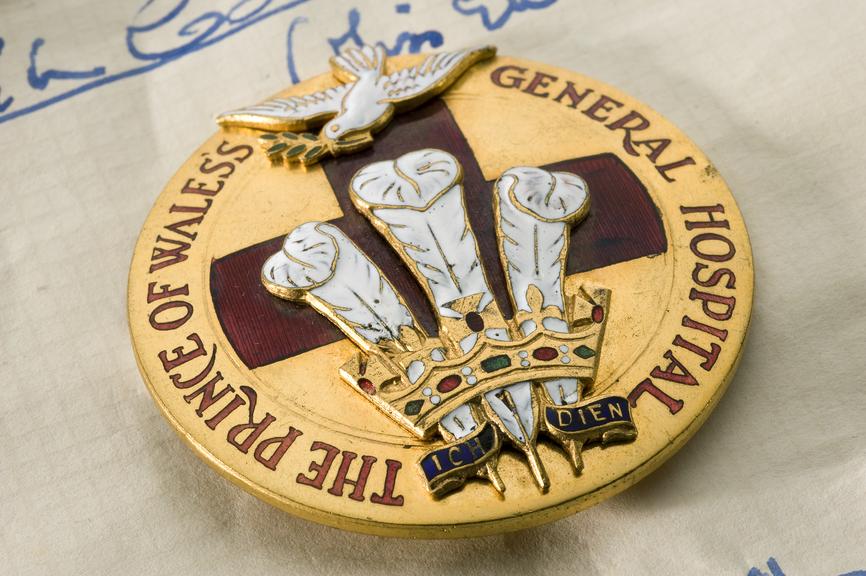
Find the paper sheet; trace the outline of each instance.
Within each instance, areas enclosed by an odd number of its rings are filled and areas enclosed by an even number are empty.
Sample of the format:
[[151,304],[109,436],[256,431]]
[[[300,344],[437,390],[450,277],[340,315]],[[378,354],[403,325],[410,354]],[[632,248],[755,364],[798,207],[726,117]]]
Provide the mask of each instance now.
[[[0,572],[7,574],[422,574],[651,574],[834,575],[866,572],[866,234],[863,221],[866,142],[863,96],[866,86],[866,4],[819,2],[581,2],[565,0],[339,1],[5,1],[0,6],[0,512]],[[494,42],[503,52],[576,70],[622,88],[672,119],[708,153],[732,189],[749,225],[758,282],[751,331],[739,372],[715,413],[691,442],[656,473],[621,495],[566,520],[521,533],[453,542],[394,541],[346,533],[300,521],[257,500],[216,475],[177,439],[154,405],[138,375],[126,327],[126,276],[135,238],[154,198],[191,151],[214,130],[213,114],[275,92],[293,81],[320,73],[332,51],[354,41],[381,42],[396,52]]]

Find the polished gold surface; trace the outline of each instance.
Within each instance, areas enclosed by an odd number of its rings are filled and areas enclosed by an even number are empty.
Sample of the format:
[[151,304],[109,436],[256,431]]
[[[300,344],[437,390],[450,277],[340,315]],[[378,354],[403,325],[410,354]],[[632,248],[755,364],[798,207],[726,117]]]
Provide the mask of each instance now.
[[[748,326],[753,288],[753,270],[748,235],[732,195],[711,163],[686,137],[653,110],[610,87],[570,71],[502,56],[471,67],[442,97],[470,145],[486,179],[493,180],[513,165],[541,166],[569,158],[614,153],[645,186],[663,222],[669,248],[662,254],[567,276],[565,289],[573,294],[582,283],[610,288],[613,297],[593,392],[631,397],[638,436],[632,443],[583,450],[581,474],[574,474],[574,456],[543,440],[537,449],[551,483],[548,492],[540,491],[519,455],[505,451],[498,460],[498,472],[508,489],[502,496],[482,482],[473,482],[442,499],[432,497],[414,466],[429,445],[395,424],[341,381],[340,368],[357,350],[346,339],[251,371],[240,361],[225,336],[210,299],[211,260],[285,233],[303,222],[334,219],[342,214],[321,168],[275,168],[260,150],[255,130],[220,131],[204,143],[169,182],[144,225],[131,265],[129,280],[129,324],[140,370],[157,404],[185,441],[221,474],[266,501],[304,518],[351,530],[403,537],[460,537],[514,530],[550,521],[592,505],[632,485],[675,452],[708,417],[734,373]],[[274,421],[246,452],[238,448],[250,434],[250,390],[257,399],[251,421],[260,422],[269,414]],[[293,87],[279,96],[302,94],[336,85],[328,74]],[[341,466],[346,465],[345,480],[354,480],[371,459],[366,486],[335,485]],[[264,464],[283,446],[276,440],[255,454],[265,440],[283,436],[289,445],[273,470]],[[637,126],[643,117],[652,127],[630,133],[615,124],[631,112],[635,114],[626,126]],[[177,244],[164,239],[187,242],[183,260],[165,266]],[[200,169],[206,158],[231,165],[211,174]],[[189,397],[218,372],[222,378],[207,392]],[[623,141],[629,135],[632,143],[651,140],[632,155]],[[211,372],[193,387],[181,388],[205,370],[212,359]],[[421,57],[394,58],[396,68],[415,64]],[[574,94],[590,91],[579,103],[566,91],[571,85]],[[736,300],[729,310],[713,296]],[[200,216],[200,222],[178,227],[177,222]],[[670,166],[689,156],[695,163]],[[608,100],[593,108],[603,94]]]

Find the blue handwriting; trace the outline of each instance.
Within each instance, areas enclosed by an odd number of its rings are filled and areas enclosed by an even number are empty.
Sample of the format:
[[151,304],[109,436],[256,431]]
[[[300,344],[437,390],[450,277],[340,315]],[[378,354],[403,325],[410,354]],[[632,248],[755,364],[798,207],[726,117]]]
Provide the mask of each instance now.
[[[428,30],[420,33],[401,32],[397,37],[393,45],[389,46],[380,40],[375,43],[383,47],[388,55],[392,56],[406,52],[411,53],[419,53],[427,43],[432,48],[439,48],[444,42],[443,34],[434,30]],[[349,28],[343,35],[336,38],[329,38],[328,42],[336,55],[348,43],[353,43],[359,47],[366,43],[362,38],[358,30],[361,19],[361,15],[357,8],[353,8],[348,12]],[[400,4],[396,6],[398,13],[408,13],[407,4]]]
[[[747,574],[747,576],[785,576],[785,575],[776,559],[770,556],[767,561],[767,566],[769,573],[762,570],[757,567],[752,567]],[[837,576],[866,576],[866,570],[856,570],[851,572],[847,572]]]
[[[500,29],[509,21],[513,13],[531,10],[541,10],[554,4],[558,0],[501,0],[497,2],[488,2],[477,0],[452,0],[452,6],[459,13],[469,16],[477,14],[481,17],[482,23],[486,29],[491,31]],[[498,16],[492,5],[496,4],[499,9]]]
[[[208,11],[198,15],[181,26],[177,34],[183,42],[173,48],[157,52],[148,52],[138,47],[137,38],[147,33],[164,27],[178,19],[187,7],[189,0],[179,0],[172,9],[152,23],[128,26],[126,30],[126,46],[128,53],[143,64],[110,74],[106,73],[105,67],[98,66],[86,71],[70,71],[47,68],[42,72],[38,72],[37,58],[44,42],[40,37],[34,40],[30,54],[30,65],[27,72],[30,86],[38,90],[44,90],[52,80],[89,80],[70,89],[18,109],[7,110],[13,101],[7,100],[0,103],[0,124],[34,112],[104,85],[149,72],[187,55],[212,45],[264,20],[308,2],[310,0],[290,0],[279,2],[268,0],[259,0],[253,8],[251,0],[240,0],[224,12]],[[148,0],[139,11],[140,13],[151,4],[152,0]]]
[[[11,105],[14,100],[14,97],[9,96],[4,100],[0,99],[0,113],[1,113],[8,109]],[[5,44],[4,40],[0,37],[0,55],[2,55],[3,47],[4,49]],[[2,88],[0,88],[0,95],[2,95]]]
[[[134,23],[126,27],[125,50],[135,64],[125,69],[111,72],[103,65],[90,66],[84,65],[71,70],[54,68],[43,63],[46,46],[45,38],[37,37],[32,40],[26,73],[27,83],[34,93],[42,92],[57,82],[74,84],[55,94],[17,108],[13,106],[18,100],[12,95],[4,94],[0,85],[0,124],[38,111],[91,90],[128,78],[144,74],[226,39],[251,26],[307,3],[312,0],[238,0],[226,10],[208,10],[190,15],[189,0],[179,0],[160,16],[146,23]],[[357,7],[350,7],[346,13],[347,27],[344,33],[326,40],[335,54],[347,45],[376,44],[383,47],[389,55],[420,52],[428,47],[434,49],[444,45],[445,39],[441,31],[430,29],[413,32],[404,29],[391,41],[378,40],[373,43],[361,36],[362,13]],[[502,28],[516,13],[547,8],[557,0],[452,0],[451,6],[458,14],[469,17],[479,16],[484,27],[490,31]],[[306,17],[296,16],[290,22],[286,37],[287,71],[292,84],[299,82],[294,39],[298,26],[309,22]],[[176,29],[174,45],[149,50],[142,41],[156,33]],[[412,8],[411,2],[403,1],[393,5],[396,15],[410,15]],[[137,13],[139,17],[155,0],[146,0]],[[0,36],[0,56],[5,46],[4,39]]]

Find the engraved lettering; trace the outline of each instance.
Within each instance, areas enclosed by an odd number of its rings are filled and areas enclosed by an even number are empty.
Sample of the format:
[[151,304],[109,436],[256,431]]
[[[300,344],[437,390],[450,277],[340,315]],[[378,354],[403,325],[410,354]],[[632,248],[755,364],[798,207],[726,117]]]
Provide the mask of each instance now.
[[391,506],[403,506],[405,498],[401,495],[394,496],[394,492],[396,483],[397,475],[402,466],[401,462],[394,460],[386,459],[385,463],[387,468],[386,476],[384,481],[382,493],[378,494],[375,493],[371,495],[370,500],[372,503]]
[[549,92],[540,92],[536,90],[539,88],[545,88],[549,87],[551,81],[555,82],[559,79],[555,76],[554,76],[537,71],[530,82],[523,91],[524,92],[539,97],[545,98],[549,97]]
[[[258,423],[255,419],[255,411],[257,400],[257,394],[254,389],[247,386],[240,386],[240,391],[246,395],[249,401],[248,415],[248,419],[247,423],[233,426],[227,433],[227,441],[238,449],[241,453],[247,453],[263,433],[277,419],[267,411],[264,416]],[[240,442],[238,438],[242,433],[248,431],[250,433]]]
[[632,132],[644,130],[650,127],[650,122],[641,114],[635,111],[631,111],[620,119],[607,124],[607,129],[614,130],[622,129],[625,133],[623,137],[623,147],[627,153],[633,156],[639,156],[640,154],[634,147],[632,140]]
[[705,213],[708,219],[696,221],[690,220],[685,220],[685,226],[688,231],[697,228],[702,228],[719,227],[729,229],[730,227],[728,220],[716,220],[715,213],[725,214],[724,205],[718,204],[713,206],[691,206],[693,207],[680,206],[680,212],[683,214],[688,214]]
[[504,88],[514,88],[519,89],[525,79],[524,77],[513,75],[509,75],[503,81],[503,74],[507,72],[517,72],[524,75],[528,69],[510,65],[505,65],[494,70],[491,74],[491,80],[497,85]]
[[654,378],[658,378],[686,385],[694,386],[699,384],[693,376],[673,354],[671,350],[667,350],[663,356],[670,361],[667,367],[663,371],[659,365],[651,371],[650,376]]
[[[263,440],[255,447],[254,454],[255,459],[267,468],[271,470],[275,470],[280,461],[296,439],[304,433],[290,426],[288,432],[284,435]],[[270,456],[265,457],[266,450],[273,445],[276,447]]]
[[683,408],[684,402],[681,400],[673,398],[659,388],[647,377],[637,385],[627,396],[630,406],[635,407],[638,400],[643,393],[648,393],[654,398],[666,406],[669,410],[671,414],[675,414]]
[[599,112],[610,112],[617,108],[622,107],[624,104],[616,100],[605,95],[600,95],[597,101],[583,111],[583,114],[592,119],[603,122],[609,119],[609,115],[601,116]]
[[234,392],[234,388],[229,384],[215,393],[216,385],[224,379],[221,372],[217,371],[214,376],[206,383],[189,394],[183,397],[186,402],[191,404],[193,399],[200,396],[199,405],[195,411],[198,416],[203,416],[204,411],[230,392]]
[[309,464],[308,472],[314,472],[316,476],[310,477],[306,476],[302,473],[299,473],[296,479],[297,483],[310,486],[320,490],[336,456],[340,453],[339,449],[329,444],[322,442],[316,441],[311,445],[310,452],[321,450],[326,452],[321,462],[314,461]]
[[[703,312],[709,317],[716,320],[723,321],[730,319],[735,308],[736,298],[732,296],[721,296],[705,292],[692,288],[689,294],[689,300],[700,300]],[[724,311],[715,310],[711,310],[710,303],[718,304],[724,307]]]
[[147,303],[151,303],[157,300],[179,295],[189,295],[188,285],[185,285],[179,288],[171,288],[171,286],[167,284],[160,285],[158,292],[154,290],[157,282],[151,282],[148,284]]
[[193,305],[185,301],[176,300],[161,303],[150,312],[149,317],[150,324],[154,329],[162,331],[167,331],[176,329],[186,323],[192,315],[193,311]]
[[188,352],[181,346],[175,348],[171,351],[174,355],[173,359],[168,357],[168,352],[164,350],[158,353],[158,357],[162,364],[164,371],[167,373],[175,368],[201,356],[207,355],[202,341],[197,333],[192,333],[186,338],[197,346]]
[[668,172],[686,166],[695,164],[695,160],[689,156],[677,161],[662,165],[656,166],[656,169],[665,180],[669,182],[675,182],[677,179],[668,176]]
[[590,94],[595,91],[589,88],[588,88],[581,92],[577,92],[574,84],[570,81],[566,81],[566,86],[553,100],[556,102],[561,102],[563,98],[567,96],[571,103],[566,106],[576,109],[581,102]]
[[347,479],[349,469],[352,463],[358,455],[355,452],[343,451],[341,464],[338,469],[337,474],[332,486],[328,491],[331,495],[342,496],[345,485],[354,486],[354,490],[349,494],[349,498],[356,501],[364,501],[364,492],[366,485],[372,466],[377,460],[374,456],[363,455],[361,467],[355,480]]
[[705,359],[700,365],[703,369],[707,371],[711,370],[717,360],[721,350],[720,346],[714,343],[711,343],[709,351],[698,346],[684,339],[678,334],[673,341],[673,345],[686,349]]

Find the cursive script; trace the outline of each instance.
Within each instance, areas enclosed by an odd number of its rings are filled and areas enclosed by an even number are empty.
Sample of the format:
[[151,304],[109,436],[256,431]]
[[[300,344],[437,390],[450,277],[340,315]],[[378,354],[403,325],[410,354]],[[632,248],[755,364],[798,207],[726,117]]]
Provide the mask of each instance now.
[[[256,24],[294,11],[302,6],[313,6],[316,0],[236,0],[226,8],[216,10],[208,3],[197,3],[192,0],[171,0],[157,4],[157,0],[147,0],[134,15],[132,23],[126,25],[122,50],[107,54],[114,60],[122,60],[124,65],[111,65],[106,62],[76,62],[75,67],[63,68],[49,65],[51,56],[70,48],[52,44],[42,36],[32,37],[22,80],[14,93],[5,88],[0,77],[0,124],[38,111],[63,101],[112,83],[147,73],[223,41]],[[361,33],[364,11],[351,5],[344,10],[345,32],[323,40],[335,54],[350,45],[377,44],[385,48],[388,54],[416,53],[441,47],[447,41],[442,31],[430,28],[419,30],[402,30],[393,38],[365,38]],[[449,8],[461,16],[479,21],[486,30],[496,30],[503,27],[516,13],[546,8],[557,0],[453,0]],[[299,83],[296,59],[295,36],[298,29],[311,22],[311,9],[306,16],[291,16],[286,35],[286,58],[289,81]],[[395,19],[412,13],[412,2],[399,2],[394,5]],[[3,54],[7,43],[0,36],[0,59],[9,59]],[[329,7],[329,14],[320,16],[334,21],[333,9]]]
[[[776,559],[770,556],[767,561],[767,568],[769,572],[765,572],[757,567],[752,567],[747,574],[747,576],[786,576]],[[847,572],[843,574],[839,574],[838,576],[866,576],[866,570],[854,570],[856,571]]]

